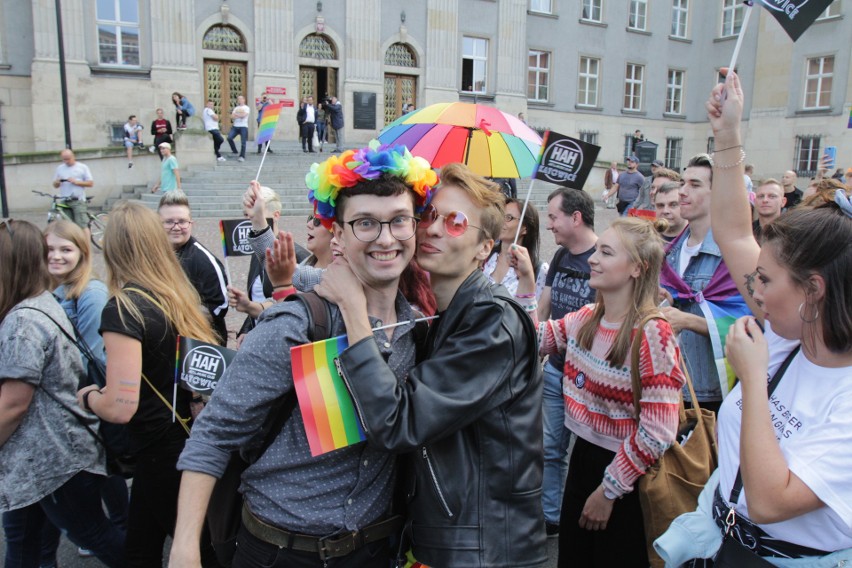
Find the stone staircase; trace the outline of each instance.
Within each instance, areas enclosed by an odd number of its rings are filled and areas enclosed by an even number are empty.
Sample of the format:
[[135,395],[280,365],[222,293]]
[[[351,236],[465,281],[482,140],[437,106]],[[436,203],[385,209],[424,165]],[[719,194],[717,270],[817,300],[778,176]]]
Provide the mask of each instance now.
[[[249,182],[256,177],[261,158],[256,152],[256,145],[248,143],[245,162],[238,162],[237,157],[231,154],[226,142],[222,147],[222,155],[228,159],[224,162],[216,162],[211,154],[210,166],[193,166],[181,170],[182,188],[189,198],[195,218],[236,218],[242,215],[241,198]],[[269,186],[277,192],[283,201],[283,216],[304,216],[311,212],[304,179],[312,164],[327,159],[328,152],[309,154],[303,153],[297,141],[273,141],[272,146],[274,153],[267,154],[259,179],[262,185]],[[556,186],[536,180],[531,200],[542,212],[546,205],[546,198]],[[151,208],[156,209],[160,196],[151,194],[143,187],[140,200]],[[529,186],[529,180],[519,180],[518,187],[519,198],[523,199]],[[324,150],[333,149],[333,145],[326,144]]]

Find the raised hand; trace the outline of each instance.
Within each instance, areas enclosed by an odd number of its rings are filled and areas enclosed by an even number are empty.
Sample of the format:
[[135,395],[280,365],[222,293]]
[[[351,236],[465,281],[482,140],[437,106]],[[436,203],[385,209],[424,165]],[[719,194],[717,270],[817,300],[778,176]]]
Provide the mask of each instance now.
[[293,234],[289,232],[279,232],[271,248],[267,248],[265,252],[266,256],[266,269],[269,279],[273,286],[286,286],[292,284],[293,276],[298,264],[296,257]]
[[706,104],[710,123],[716,137],[728,133],[739,132],[740,122],[742,117],[744,98],[742,89],[737,74],[722,67],[721,72],[727,73],[725,82],[714,87]]

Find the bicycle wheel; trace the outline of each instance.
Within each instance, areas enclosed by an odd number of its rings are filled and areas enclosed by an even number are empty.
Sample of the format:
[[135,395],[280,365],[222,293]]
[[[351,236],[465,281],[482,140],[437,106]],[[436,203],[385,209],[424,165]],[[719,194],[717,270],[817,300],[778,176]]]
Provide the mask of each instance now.
[[91,235],[91,243],[100,251],[102,248],[103,239],[108,220],[108,214],[104,213],[100,213],[96,215],[89,215],[90,219],[88,225]]

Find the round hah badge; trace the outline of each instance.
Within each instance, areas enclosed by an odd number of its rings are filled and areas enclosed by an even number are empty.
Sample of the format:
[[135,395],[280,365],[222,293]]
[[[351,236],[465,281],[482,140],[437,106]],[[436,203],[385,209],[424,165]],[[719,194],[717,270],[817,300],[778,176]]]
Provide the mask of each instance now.
[[562,139],[548,146],[542,158],[538,173],[546,177],[548,181],[561,185],[567,182],[575,182],[579,172],[582,168],[584,160],[583,151],[579,144],[570,139]]
[[579,372],[575,377],[574,381],[575,383],[576,388],[581,389],[583,389],[585,384],[586,380],[585,374],[583,372]]
[[201,394],[211,394],[217,385],[227,367],[228,363],[225,358],[215,347],[203,345],[189,351],[183,361],[181,379],[192,390]]
[[246,220],[235,226],[232,232],[232,253],[239,254],[248,255],[252,254],[252,249],[249,240],[249,233],[252,228],[252,225],[250,221]]

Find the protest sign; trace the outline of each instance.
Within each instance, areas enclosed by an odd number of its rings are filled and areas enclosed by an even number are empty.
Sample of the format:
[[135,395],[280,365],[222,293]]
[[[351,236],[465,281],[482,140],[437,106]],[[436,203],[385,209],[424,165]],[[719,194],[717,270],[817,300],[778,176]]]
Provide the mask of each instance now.
[[535,178],[552,183],[576,189],[582,189],[586,181],[598,155],[601,147],[551,131],[545,133],[540,162],[536,169]]

